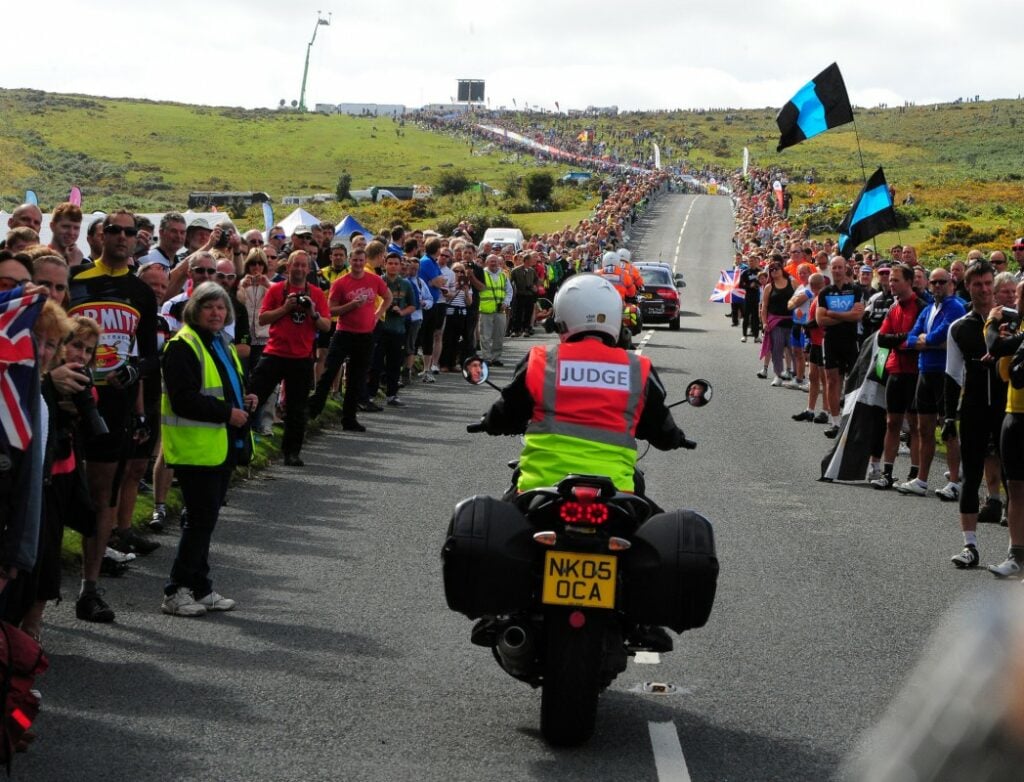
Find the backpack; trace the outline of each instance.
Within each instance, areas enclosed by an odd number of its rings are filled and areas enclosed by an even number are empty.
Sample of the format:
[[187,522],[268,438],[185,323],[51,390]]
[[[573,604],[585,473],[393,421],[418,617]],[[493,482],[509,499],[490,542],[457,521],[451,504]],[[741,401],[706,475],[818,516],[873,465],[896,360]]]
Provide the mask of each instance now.
[[38,713],[40,701],[37,693],[32,689],[36,676],[42,674],[48,667],[48,661],[39,644],[28,634],[6,622],[0,622],[0,700],[3,710],[0,725],[0,762],[6,766],[9,774],[12,756],[18,743],[31,726]]

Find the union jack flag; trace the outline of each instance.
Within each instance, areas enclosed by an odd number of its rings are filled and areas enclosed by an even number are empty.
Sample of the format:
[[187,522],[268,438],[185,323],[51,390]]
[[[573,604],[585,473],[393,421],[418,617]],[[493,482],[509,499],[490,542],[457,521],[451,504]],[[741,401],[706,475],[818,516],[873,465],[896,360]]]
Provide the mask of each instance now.
[[38,373],[37,362],[32,329],[42,308],[34,305],[40,304],[46,299],[42,294],[14,297],[0,302],[0,430],[0,436],[4,436],[11,446],[20,450],[26,450],[32,439],[32,422],[30,416],[30,390],[33,386],[33,375]]
[[740,285],[740,277],[742,272],[739,268],[727,271],[721,269],[719,278],[708,301],[731,304],[745,301],[745,291]]

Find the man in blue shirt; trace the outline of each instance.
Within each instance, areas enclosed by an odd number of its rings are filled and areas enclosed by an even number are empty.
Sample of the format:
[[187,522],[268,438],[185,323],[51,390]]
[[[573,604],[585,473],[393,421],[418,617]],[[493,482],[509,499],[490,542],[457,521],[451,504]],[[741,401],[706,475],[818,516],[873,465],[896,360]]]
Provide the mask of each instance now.
[[[934,302],[923,309],[907,337],[907,348],[917,350],[919,375],[915,399],[918,426],[915,434],[919,442],[918,449],[920,464],[915,472],[912,464],[910,479],[894,487],[901,493],[923,496],[927,493],[929,473],[935,450],[935,430],[939,412],[944,410],[944,396],[947,335],[951,324],[966,313],[966,306],[956,294],[949,272],[943,268],[937,268],[930,273],[929,286]],[[958,482],[960,455],[955,430],[949,431],[943,427],[943,438],[947,447],[947,459],[951,482]]]
[[434,334],[443,327],[445,308],[437,305],[446,282],[436,258],[441,249],[441,239],[434,235],[424,244],[424,254],[420,260],[418,276],[429,287],[434,306],[423,312],[423,322],[420,332],[420,339],[423,351],[424,370],[421,376],[423,382],[433,383],[434,379],[430,371],[433,363]]

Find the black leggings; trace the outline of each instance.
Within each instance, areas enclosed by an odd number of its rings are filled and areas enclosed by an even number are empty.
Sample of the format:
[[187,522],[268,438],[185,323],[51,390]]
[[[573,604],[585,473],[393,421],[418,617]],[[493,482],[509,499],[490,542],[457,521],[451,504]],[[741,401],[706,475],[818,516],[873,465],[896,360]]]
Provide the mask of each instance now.
[[750,336],[756,339],[760,333],[761,325],[759,313],[759,303],[755,303],[754,306],[745,306],[743,310],[742,331],[743,336]]
[[1004,412],[987,409],[965,410],[961,411],[960,426],[961,470],[962,486],[959,503],[960,513],[973,514],[979,512],[979,491],[984,475],[984,464],[991,445],[994,443],[998,454],[1001,428]]

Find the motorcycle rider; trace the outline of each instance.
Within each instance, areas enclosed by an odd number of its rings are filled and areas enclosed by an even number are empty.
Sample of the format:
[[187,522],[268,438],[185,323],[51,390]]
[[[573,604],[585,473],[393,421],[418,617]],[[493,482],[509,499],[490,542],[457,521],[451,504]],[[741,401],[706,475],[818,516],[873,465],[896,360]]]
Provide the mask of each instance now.
[[[578,274],[565,281],[554,298],[552,320],[561,340],[558,346],[535,345],[516,368],[513,378],[481,421],[482,430],[492,435],[526,434],[514,484],[507,497],[539,487],[554,486],[568,474],[597,474],[609,477],[619,491],[644,495],[643,475],[636,470],[636,438],[644,439],[659,450],[696,447],[676,424],[665,404],[666,391],[649,359],[616,347],[620,329],[621,297],[609,281],[595,274]],[[641,627],[632,638],[648,648],[671,649],[671,641],[661,628]]]

